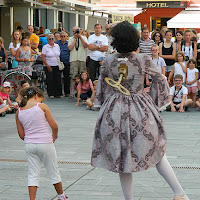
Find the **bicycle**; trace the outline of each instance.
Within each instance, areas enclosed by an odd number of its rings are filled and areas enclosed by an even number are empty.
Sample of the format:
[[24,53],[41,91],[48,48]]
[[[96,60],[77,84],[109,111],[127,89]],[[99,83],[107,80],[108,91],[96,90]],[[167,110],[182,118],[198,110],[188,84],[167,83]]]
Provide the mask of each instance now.
[[23,80],[27,82],[31,85],[31,78],[29,76],[22,72],[17,69],[13,69],[9,70],[5,69],[0,69],[0,78],[1,82],[0,80],[1,86],[5,81],[10,82],[11,86],[12,90],[11,88],[11,93],[9,95],[11,100],[14,101],[15,101],[18,90],[19,92],[20,84]]

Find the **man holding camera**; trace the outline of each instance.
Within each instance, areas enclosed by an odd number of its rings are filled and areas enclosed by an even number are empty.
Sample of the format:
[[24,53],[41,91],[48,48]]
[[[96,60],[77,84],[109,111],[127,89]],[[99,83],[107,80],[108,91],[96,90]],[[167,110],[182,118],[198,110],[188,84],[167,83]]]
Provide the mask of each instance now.
[[[70,37],[68,43],[68,48],[70,51],[70,64],[71,80],[71,88],[73,88],[75,83],[74,80],[75,76],[81,72],[81,71],[86,70],[86,65],[87,49],[86,51],[87,45],[87,39],[86,37],[81,35],[79,27],[75,26],[72,30],[73,30],[73,37]],[[75,94],[71,94],[72,97]]]
[[89,36],[88,41],[88,48],[91,52],[90,55],[89,72],[90,79],[93,81],[95,80],[97,72],[99,75],[99,72],[100,62],[104,59],[105,55],[108,50],[108,41],[107,37],[101,34],[102,30],[102,25],[100,24],[95,24],[94,29],[94,34]]

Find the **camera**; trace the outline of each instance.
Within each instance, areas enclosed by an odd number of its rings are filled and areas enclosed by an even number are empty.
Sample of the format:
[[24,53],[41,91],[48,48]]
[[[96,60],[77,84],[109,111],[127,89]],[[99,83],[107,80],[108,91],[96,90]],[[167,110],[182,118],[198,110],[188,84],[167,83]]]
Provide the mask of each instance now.
[[189,56],[185,56],[185,61],[189,61]]
[[79,34],[80,32],[79,28],[78,30],[77,28],[75,31],[75,34]]

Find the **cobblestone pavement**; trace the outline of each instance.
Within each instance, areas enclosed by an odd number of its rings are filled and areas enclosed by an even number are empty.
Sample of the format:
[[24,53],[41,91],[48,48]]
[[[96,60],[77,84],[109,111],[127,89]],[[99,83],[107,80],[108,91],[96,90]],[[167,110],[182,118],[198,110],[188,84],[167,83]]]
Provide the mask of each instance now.
[[[123,200],[123,196],[120,185],[118,175],[102,169],[95,169],[90,166],[90,159],[93,135],[95,124],[98,112],[87,110],[85,104],[75,108],[75,100],[66,98],[62,99],[53,99],[51,100],[47,98],[45,102],[50,108],[59,126],[59,137],[55,144],[57,152],[60,172],[62,177],[63,187],[70,200],[98,200],[102,199],[107,200]],[[177,176],[186,192],[191,200],[200,200],[200,125],[199,121],[200,117],[200,112],[193,109],[185,113],[178,113],[162,112],[161,114],[164,120],[164,123],[168,133],[168,137],[167,156]],[[28,199],[27,180],[27,165],[23,142],[19,139],[17,135],[14,115],[12,114],[0,118],[0,135],[1,139],[0,152],[0,200],[21,200]],[[155,168],[142,172],[133,174],[133,184],[134,200],[172,200],[174,194],[163,179],[158,173]],[[37,194],[37,200],[55,200],[56,194],[47,176],[46,172],[43,168],[41,172],[40,187]]]

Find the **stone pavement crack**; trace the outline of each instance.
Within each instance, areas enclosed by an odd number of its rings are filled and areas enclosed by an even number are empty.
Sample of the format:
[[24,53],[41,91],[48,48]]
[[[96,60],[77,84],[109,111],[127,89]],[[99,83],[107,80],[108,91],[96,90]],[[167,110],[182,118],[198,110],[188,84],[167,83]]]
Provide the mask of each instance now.
[[[87,172],[80,177],[75,181],[74,182],[64,189],[62,190],[65,191],[76,183],[80,180],[85,176],[87,175],[95,169],[96,168],[93,168]],[[54,200],[58,197],[56,196],[51,199],[52,200]]]

